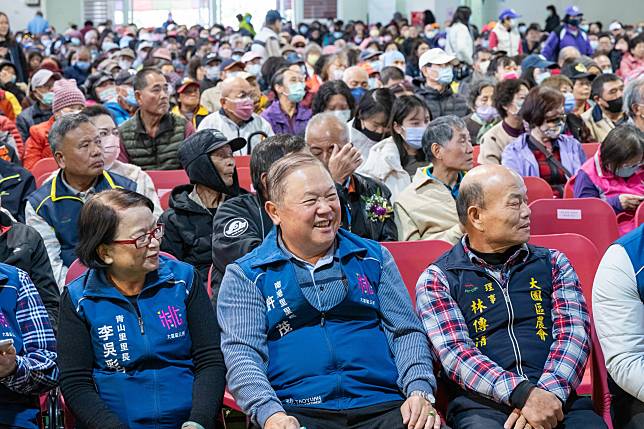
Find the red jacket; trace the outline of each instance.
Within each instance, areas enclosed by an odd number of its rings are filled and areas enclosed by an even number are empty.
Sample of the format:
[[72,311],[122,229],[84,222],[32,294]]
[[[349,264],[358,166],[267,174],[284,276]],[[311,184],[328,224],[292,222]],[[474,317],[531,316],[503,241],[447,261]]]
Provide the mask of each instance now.
[[53,157],[48,140],[48,134],[55,120],[54,115],[48,121],[32,126],[29,131],[29,137],[25,145],[25,152],[23,160],[23,167],[29,170],[41,159]]
[[16,144],[16,152],[20,158],[23,152],[23,143],[22,138],[16,126],[15,122],[4,116],[0,116],[0,130],[10,133],[14,139]]

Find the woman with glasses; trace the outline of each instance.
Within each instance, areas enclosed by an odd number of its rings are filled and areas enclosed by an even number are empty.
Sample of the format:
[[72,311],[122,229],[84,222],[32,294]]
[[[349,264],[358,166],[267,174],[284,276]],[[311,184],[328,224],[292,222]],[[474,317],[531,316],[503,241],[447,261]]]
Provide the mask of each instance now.
[[116,189],[97,194],[82,207],[78,223],[79,239],[76,252],[79,260],[90,269],[67,286],[62,296],[59,326],[58,361],[61,371],[61,388],[67,404],[73,412],[80,427],[93,428],[214,428],[223,397],[226,370],[220,348],[219,327],[198,271],[188,264],[160,256],[160,244],[165,228],[153,216],[153,204],[148,198],[132,191]]
[[562,134],[566,118],[564,108],[564,96],[558,91],[551,88],[538,86],[531,90],[525,100],[519,112],[519,116],[528,124],[528,131],[517,138],[503,150],[501,159],[502,164],[510,168],[522,176],[533,176],[540,177],[549,183],[555,196],[562,197],[564,187],[568,179],[575,175],[585,160],[585,156],[581,144],[573,137]]

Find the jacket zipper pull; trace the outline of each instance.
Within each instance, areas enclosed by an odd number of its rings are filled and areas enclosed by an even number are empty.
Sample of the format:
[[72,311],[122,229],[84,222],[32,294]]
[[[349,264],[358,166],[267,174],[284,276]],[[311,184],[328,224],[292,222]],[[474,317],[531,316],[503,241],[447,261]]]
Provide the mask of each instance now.
[[138,322],[141,333],[143,335],[145,334],[144,330],[144,326],[142,317],[139,316],[138,318]]
[[325,314],[323,311],[321,314],[321,319],[320,326],[323,327],[324,327],[325,323]]

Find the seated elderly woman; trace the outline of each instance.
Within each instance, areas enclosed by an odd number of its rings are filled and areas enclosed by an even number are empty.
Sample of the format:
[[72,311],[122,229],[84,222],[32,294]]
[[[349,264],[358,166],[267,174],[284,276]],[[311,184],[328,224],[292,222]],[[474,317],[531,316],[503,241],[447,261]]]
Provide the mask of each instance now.
[[97,194],[82,207],[78,224],[79,238],[77,253],[79,260],[90,269],[67,286],[62,297],[59,325],[59,365],[61,369],[61,387],[67,403],[81,427],[144,428],[214,428],[222,400],[225,383],[225,368],[220,348],[219,326],[198,272],[191,265],[160,256],[159,246],[164,230],[153,215],[153,204],[148,198],[132,191],[116,189]]
[[584,163],[576,176],[574,186],[574,198],[602,198],[611,205],[617,214],[624,213],[618,217],[621,234],[636,228],[633,215],[644,198],[644,170],[642,166],[644,154],[644,133],[632,124],[625,124],[610,131],[595,155]]
[[36,429],[40,427],[38,419],[40,410],[37,398],[38,394],[46,392],[57,384],[58,374],[55,336],[49,321],[46,310],[35,287],[27,274],[23,271],[10,265],[0,263],[0,428],[23,428]]
[[540,177],[548,182],[556,196],[563,196],[563,189],[568,179],[577,173],[581,165],[585,160],[585,155],[579,142],[572,137],[562,134],[565,119],[564,106],[564,96],[559,92],[550,88],[535,87],[530,92],[524,102],[519,114],[528,124],[529,130],[507,146],[502,153],[502,164],[510,168],[522,176],[533,176]]

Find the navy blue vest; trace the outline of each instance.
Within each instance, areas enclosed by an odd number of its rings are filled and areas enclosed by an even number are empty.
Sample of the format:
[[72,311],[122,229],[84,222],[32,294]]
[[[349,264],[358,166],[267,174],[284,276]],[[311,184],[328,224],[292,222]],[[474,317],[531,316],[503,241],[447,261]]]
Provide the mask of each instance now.
[[450,287],[450,295],[458,304],[469,330],[469,336],[482,353],[507,371],[512,371],[536,384],[542,374],[553,340],[551,313],[552,307],[552,266],[548,249],[528,245],[529,256],[522,262],[516,262],[510,269],[508,275],[499,282],[483,268],[472,263],[465,251],[460,241],[447,253],[437,260],[435,264],[445,273]]
[[[54,230],[61,247],[61,258],[65,266],[69,267],[76,258],[75,247],[78,241],[77,223],[83,202],[61,179],[62,169],[51,181],[47,182],[27,198],[37,214],[43,218]],[[120,175],[103,171],[94,188],[97,193],[106,190],[118,188],[123,188],[136,191],[136,183]]]
[[321,313],[306,300],[297,281],[295,270],[288,257],[278,246],[275,227],[259,247],[237,261],[247,278],[254,282],[266,300],[269,356],[267,376],[280,401],[288,405],[338,410],[362,407],[392,401],[397,401],[403,398],[397,384],[398,372],[382,326],[380,307],[377,293],[382,267],[382,256],[380,244],[360,237],[341,229],[337,235],[335,258],[339,259],[347,293],[343,301],[327,312]]
[[187,264],[161,256],[159,270],[148,274],[144,288],[136,300],[140,315],[129,301],[109,283],[103,270],[90,270],[68,285],[69,294],[77,312],[89,329],[94,353],[94,364],[93,377],[99,395],[108,407],[130,428],[176,428],[189,419],[192,404],[193,366],[191,350],[192,344],[187,324],[186,301],[193,283],[194,268]]
[[[18,291],[20,287],[20,281],[17,268],[0,262],[0,340],[11,339],[18,355],[24,354],[23,340],[20,327],[16,316]],[[24,428],[38,428],[37,416],[39,412],[38,395],[22,395],[12,391],[0,384],[0,426],[6,425]]]
[[638,291],[641,300],[644,304],[644,225],[640,225],[638,228],[630,232],[616,241],[615,243],[623,247],[629,257],[635,271]]

